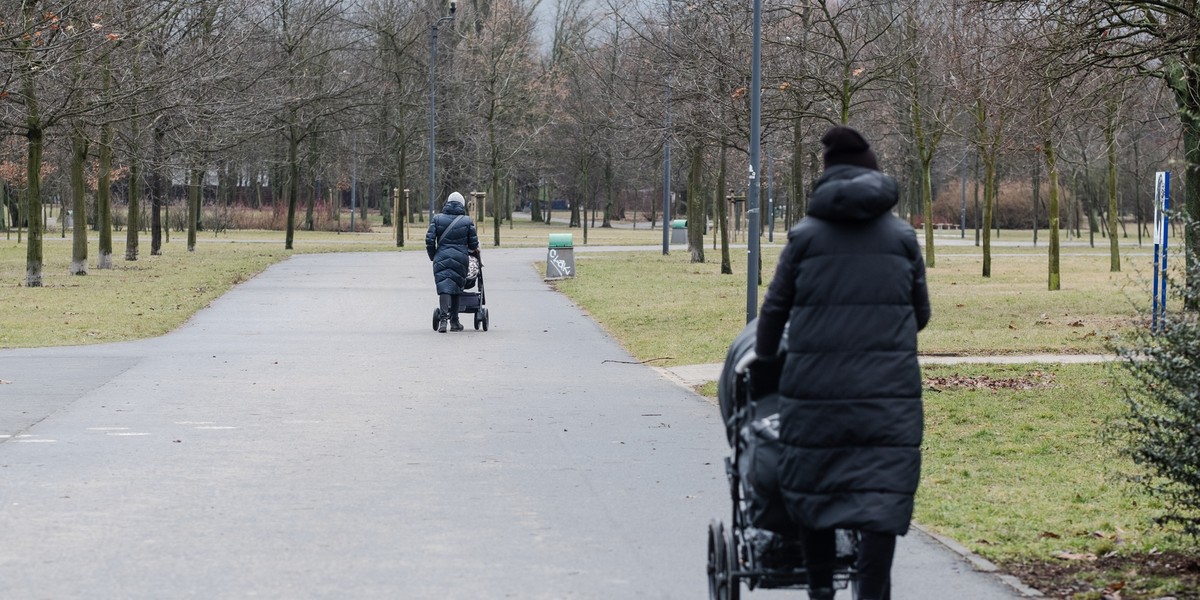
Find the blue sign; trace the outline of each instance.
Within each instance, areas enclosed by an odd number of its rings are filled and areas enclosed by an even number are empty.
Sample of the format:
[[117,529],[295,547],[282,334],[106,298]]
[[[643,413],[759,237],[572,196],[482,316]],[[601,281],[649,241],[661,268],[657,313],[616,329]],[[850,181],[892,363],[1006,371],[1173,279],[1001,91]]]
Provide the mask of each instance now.
[[1170,172],[1157,172],[1154,196],[1154,262],[1152,310],[1152,331],[1160,333],[1163,326],[1162,319],[1165,315],[1167,296],[1167,271],[1170,199]]

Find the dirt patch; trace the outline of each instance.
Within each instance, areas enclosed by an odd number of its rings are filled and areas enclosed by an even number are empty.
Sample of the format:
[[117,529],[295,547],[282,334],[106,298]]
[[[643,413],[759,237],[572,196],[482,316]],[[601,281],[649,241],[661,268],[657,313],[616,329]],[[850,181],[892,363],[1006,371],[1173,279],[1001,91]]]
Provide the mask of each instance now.
[[1067,559],[1002,564],[1002,568],[1020,579],[1023,583],[1040,591],[1048,598],[1070,600],[1200,600],[1200,554],[1166,553],[1152,552],[1138,555],[1073,556]]
[[1018,390],[1039,389],[1053,387],[1055,380],[1054,374],[1042,371],[1032,371],[1020,377],[998,378],[984,375],[974,376],[955,375],[940,377],[929,377],[925,379],[925,387],[931,391],[940,391],[954,389],[999,390],[1003,389]]

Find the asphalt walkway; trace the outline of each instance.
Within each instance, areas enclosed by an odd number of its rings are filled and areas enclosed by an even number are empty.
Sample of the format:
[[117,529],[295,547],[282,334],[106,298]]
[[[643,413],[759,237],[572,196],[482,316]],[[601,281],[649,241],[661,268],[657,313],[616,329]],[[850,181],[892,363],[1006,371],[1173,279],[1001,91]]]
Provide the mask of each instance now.
[[[485,250],[490,331],[432,332],[433,295],[429,263],[423,252],[295,256],[232,290],[175,332],[150,340],[111,345],[0,351],[0,419],[0,595],[16,598],[636,598],[693,599],[707,596],[705,532],[711,518],[728,520],[730,505],[722,462],[728,451],[716,406],[652,367],[641,366],[567,298],[553,291],[531,266],[546,250]],[[895,600],[1001,600],[1021,597],[1020,585],[1004,580],[955,545],[915,530],[899,543],[895,574]],[[803,592],[755,591],[750,597],[804,598]]]

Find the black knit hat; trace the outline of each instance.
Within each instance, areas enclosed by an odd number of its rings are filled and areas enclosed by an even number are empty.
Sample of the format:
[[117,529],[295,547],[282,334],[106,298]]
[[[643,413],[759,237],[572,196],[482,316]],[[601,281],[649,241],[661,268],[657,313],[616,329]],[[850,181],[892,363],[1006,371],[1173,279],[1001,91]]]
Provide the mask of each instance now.
[[825,133],[821,139],[824,149],[823,156],[825,169],[839,164],[854,165],[875,170],[879,170],[876,157],[865,138],[855,129],[845,126],[835,126]]

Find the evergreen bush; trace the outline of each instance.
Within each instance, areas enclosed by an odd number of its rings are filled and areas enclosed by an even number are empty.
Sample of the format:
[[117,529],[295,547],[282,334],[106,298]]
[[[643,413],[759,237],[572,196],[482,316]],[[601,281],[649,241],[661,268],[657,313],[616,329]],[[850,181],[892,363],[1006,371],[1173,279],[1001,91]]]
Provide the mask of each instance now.
[[[1185,281],[1167,277],[1168,310],[1158,319],[1157,328],[1150,314],[1126,339],[1117,342],[1118,365],[1132,377],[1119,378],[1128,412],[1119,424],[1117,433],[1132,460],[1146,471],[1136,479],[1153,495],[1165,501],[1166,511],[1157,519],[1162,524],[1177,525],[1193,537],[1200,537],[1200,321],[1196,312],[1183,308],[1198,305],[1200,285],[1188,286]],[[1195,260],[1188,260],[1187,280],[1200,283],[1200,268]]]

